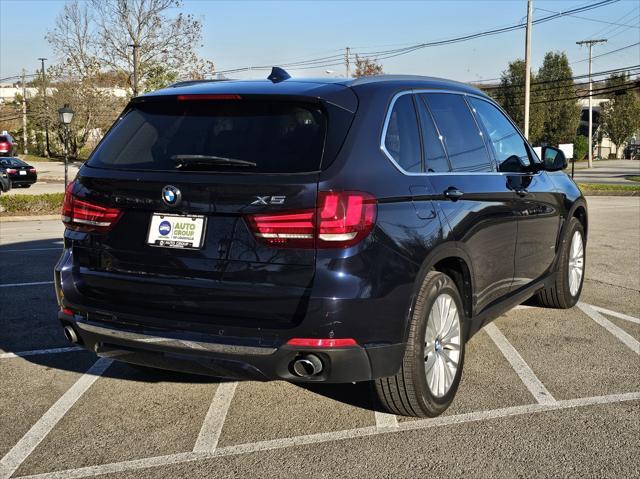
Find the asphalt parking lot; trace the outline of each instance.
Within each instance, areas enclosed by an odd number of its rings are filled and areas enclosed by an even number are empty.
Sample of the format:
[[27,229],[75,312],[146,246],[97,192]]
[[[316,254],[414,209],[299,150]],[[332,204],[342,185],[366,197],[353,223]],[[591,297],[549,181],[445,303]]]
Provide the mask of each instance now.
[[420,420],[379,413],[364,384],[304,387],[282,382],[226,382],[165,372],[148,373],[68,347],[55,318],[56,307],[51,272],[60,252],[62,227],[60,221],[0,222],[0,477],[74,478],[217,477],[409,477],[433,475],[440,477],[640,477],[640,228],[640,197],[589,197],[590,224],[585,287],[580,305],[570,310],[549,310],[524,305],[511,311],[476,335],[468,346],[462,383],[452,407],[440,418]]

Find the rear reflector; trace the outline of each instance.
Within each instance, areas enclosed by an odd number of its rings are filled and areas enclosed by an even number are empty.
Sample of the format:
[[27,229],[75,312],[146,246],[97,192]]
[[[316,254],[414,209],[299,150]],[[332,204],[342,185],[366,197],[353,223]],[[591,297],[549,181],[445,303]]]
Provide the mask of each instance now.
[[120,209],[102,206],[86,200],[82,200],[74,196],[73,193],[75,182],[71,182],[67,187],[65,194],[62,210],[62,220],[67,228],[77,231],[103,233],[108,232],[116,223],[120,219],[122,212]]
[[367,193],[350,191],[342,192],[319,192],[317,209],[266,214],[247,215],[247,221],[256,238],[261,241],[274,247],[305,248],[344,248],[357,244],[369,234],[375,225],[376,213],[376,199]]
[[294,338],[289,340],[286,344],[290,346],[301,347],[328,348],[349,347],[358,345],[354,339],[350,338]]
[[240,95],[232,94],[188,94],[186,95],[178,95],[177,98],[179,101],[198,100],[239,100],[242,98]]

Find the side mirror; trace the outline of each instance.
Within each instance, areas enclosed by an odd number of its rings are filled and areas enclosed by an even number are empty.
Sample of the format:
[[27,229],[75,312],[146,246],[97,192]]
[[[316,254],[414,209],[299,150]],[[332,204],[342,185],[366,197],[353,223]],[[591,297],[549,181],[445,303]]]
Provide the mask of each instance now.
[[567,166],[567,162],[566,158],[564,154],[560,149],[553,147],[547,147],[542,147],[542,156],[543,166],[546,171],[559,171],[565,169]]

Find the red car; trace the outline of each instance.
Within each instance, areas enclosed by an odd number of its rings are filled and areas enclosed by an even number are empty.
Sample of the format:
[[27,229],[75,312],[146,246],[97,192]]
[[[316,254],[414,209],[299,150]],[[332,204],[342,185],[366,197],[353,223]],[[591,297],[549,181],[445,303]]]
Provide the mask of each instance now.
[[18,144],[8,132],[4,131],[0,135],[0,156],[15,156],[17,153]]

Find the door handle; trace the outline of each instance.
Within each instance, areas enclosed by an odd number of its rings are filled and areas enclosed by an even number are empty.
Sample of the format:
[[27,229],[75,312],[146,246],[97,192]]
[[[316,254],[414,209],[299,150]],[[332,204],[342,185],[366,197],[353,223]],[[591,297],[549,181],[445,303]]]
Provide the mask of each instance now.
[[455,201],[463,197],[464,193],[464,192],[454,187],[448,187],[443,193],[445,197],[446,198]]

